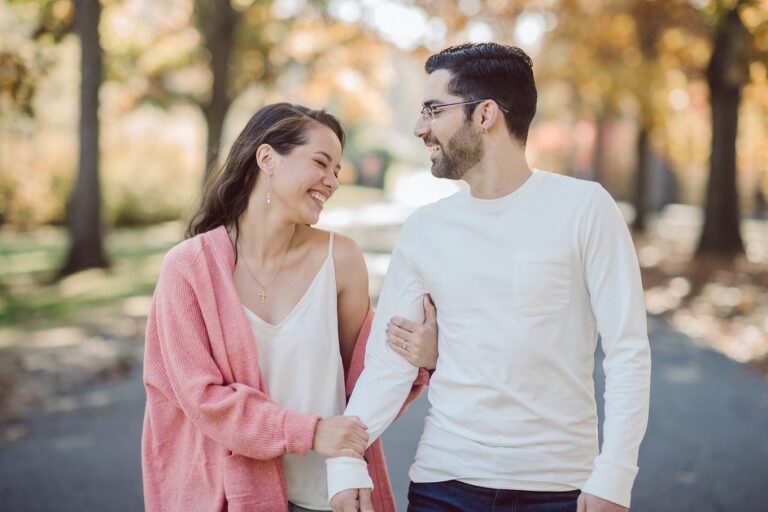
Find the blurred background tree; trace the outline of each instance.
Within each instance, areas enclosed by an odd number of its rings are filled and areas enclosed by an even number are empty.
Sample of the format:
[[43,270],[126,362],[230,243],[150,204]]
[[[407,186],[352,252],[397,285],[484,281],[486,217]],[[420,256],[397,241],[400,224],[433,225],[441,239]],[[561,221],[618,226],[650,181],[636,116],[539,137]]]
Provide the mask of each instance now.
[[620,0],[597,2],[572,0],[560,3],[557,27],[547,37],[546,46],[561,58],[543,60],[545,79],[565,80],[575,89],[575,93],[593,114],[596,127],[594,150],[593,178],[604,183],[606,172],[604,160],[606,124],[628,109],[635,119],[636,131],[634,178],[632,185],[631,201],[635,212],[631,227],[638,232],[644,232],[649,205],[648,190],[652,131],[665,125],[669,107],[666,100],[668,89],[665,83],[665,74],[668,70],[663,57],[662,35],[668,30],[688,25],[690,17],[688,4],[674,1]]
[[758,66],[762,65],[763,75],[768,57],[768,2],[761,0],[718,0],[701,3],[700,17],[710,25],[711,54],[706,70],[706,78],[710,93],[712,128],[712,145],[709,180],[706,195],[704,224],[697,251],[699,255],[711,254],[728,257],[745,252],[740,229],[740,218],[737,183],[737,165],[736,144],[739,126],[739,112],[743,88],[751,82],[752,63],[756,73],[760,73]]
[[[0,82],[5,108],[0,127],[2,217],[7,225],[19,228],[70,222],[94,234],[98,223],[92,205],[88,223],[65,211],[63,197],[72,197],[71,208],[98,204],[98,172],[83,170],[98,165],[98,142],[101,135],[105,217],[107,226],[141,225],[179,218],[189,211],[204,179],[237,128],[254,109],[267,102],[286,99],[328,106],[344,118],[352,140],[348,153],[354,159],[379,145],[394,155],[393,165],[424,166],[408,135],[424,57],[439,48],[467,40],[496,40],[523,45],[534,57],[540,89],[539,111],[529,144],[534,164],[597,180],[634,207],[633,228],[642,233],[649,213],[671,201],[704,206],[698,253],[734,256],[744,251],[739,223],[742,209],[758,201],[765,188],[764,152],[755,141],[765,134],[766,44],[767,0],[550,0],[542,1],[416,0],[412,2],[353,0],[139,0],[102,0],[101,43],[104,47],[104,84],[100,87],[102,129],[75,137],[69,89],[82,81],[84,94],[95,77],[95,44],[81,45],[74,31],[76,6],[73,0],[7,0],[0,10],[8,36],[0,47]],[[24,161],[35,169],[35,178],[21,178],[11,171]],[[98,122],[97,105],[83,103],[83,121]],[[81,76],[72,73],[74,47],[83,51]],[[75,144],[82,144],[78,174],[72,172]],[[680,187],[658,185],[659,168]],[[96,249],[86,251],[98,266],[106,261]],[[749,107],[742,123],[738,116],[745,93]],[[743,186],[736,181],[737,166],[745,166]]]
[[[338,49],[366,45],[376,54],[375,41],[363,27],[341,23],[327,14],[327,2],[283,2],[282,6],[263,0],[195,0],[175,24],[162,28],[140,45],[130,44],[120,56],[123,78],[136,71],[142,76],[144,87],[135,91],[135,102],[150,102],[167,108],[176,103],[189,103],[199,108],[205,120],[207,135],[204,179],[210,173],[218,161],[226,117],[234,101],[252,88],[265,92],[275,86],[281,77],[299,74],[308,88],[314,87],[314,75],[330,62],[336,67],[349,67],[350,53],[340,60]],[[327,91],[326,100],[333,91]]]
[[102,199],[99,172],[100,168],[100,143],[99,94],[103,79],[102,50],[100,34],[101,5],[99,0],[76,0],[74,11],[75,26],[80,39],[81,53],[80,119],[79,126],[79,160],[77,176],[68,206],[67,225],[70,237],[70,246],[68,255],[58,275],[65,276],[90,268],[108,267],[109,263],[104,247],[101,204]]
[[[104,247],[101,205],[101,190],[99,177],[100,153],[99,93],[102,83],[102,52],[100,36],[101,3],[96,0],[63,1],[59,0],[16,0],[16,4],[33,12],[35,23],[30,37],[42,44],[56,44],[72,31],[76,31],[80,39],[81,54],[80,67],[81,72],[78,171],[67,206],[67,225],[70,243],[67,258],[57,274],[61,277],[90,268],[107,267],[109,263]],[[18,77],[20,83],[33,80],[25,74]],[[32,116],[29,97],[25,111]]]

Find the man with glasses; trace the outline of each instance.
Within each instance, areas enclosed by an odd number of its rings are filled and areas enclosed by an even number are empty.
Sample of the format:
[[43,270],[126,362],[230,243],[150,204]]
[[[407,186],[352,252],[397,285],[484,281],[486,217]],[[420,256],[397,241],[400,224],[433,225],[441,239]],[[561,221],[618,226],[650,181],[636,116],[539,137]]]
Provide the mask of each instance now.
[[[637,467],[638,450],[647,425],[650,373],[650,357],[643,295],[636,255],[626,226],[611,196],[598,184],[529,168],[524,147],[537,104],[531,59],[518,48],[484,42],[449,48],[427,59],[426,95],[414,132],[428,147],[434,176],[465,181],[469,187],[448,198],[419,209],[405,222],[391,259],[368,344],[365,367],[344,414],[358,416],[368,427],[369,443],[376,439],[395,417],[418,370],[403,358],[413,340],[414,326],[423,321],[422,296],[429,293],[437,308],[439,359],[429,387],[430,408],[410,473],[409,511],[537,511],[619,512],[628,509]],[[364,460],[345,458],[328,459],[329,494],[334,511],[369,510],[370,481]],[[598,332],[605,355],[606,399],[603,445],[598,447],[597,416],[592,375]]]

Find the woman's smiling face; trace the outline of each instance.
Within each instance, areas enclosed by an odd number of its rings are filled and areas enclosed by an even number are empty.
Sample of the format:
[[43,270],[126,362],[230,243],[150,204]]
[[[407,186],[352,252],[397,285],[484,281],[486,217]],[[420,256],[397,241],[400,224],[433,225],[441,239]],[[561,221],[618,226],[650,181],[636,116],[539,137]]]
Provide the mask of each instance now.
[[288,154],[280,155],[273,151],[271,157],[272,168],[267,170],[271,177],[271,207],[283,210],[288,218],[294,222],[309,225],[317,223],[325,203],[339,187],[338,176],[342,154],[341,142],[331,129],[319,123],[313,123],[306,131],[307,140],[305,144],[297,146]]

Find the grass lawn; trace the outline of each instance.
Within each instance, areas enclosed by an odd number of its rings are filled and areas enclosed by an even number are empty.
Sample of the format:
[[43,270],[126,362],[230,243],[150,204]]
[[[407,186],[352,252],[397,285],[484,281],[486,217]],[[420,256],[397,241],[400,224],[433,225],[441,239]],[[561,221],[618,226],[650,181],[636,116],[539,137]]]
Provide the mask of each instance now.
[[66,254],[67,240],[64,229],[46,228],[28,233],[2,233],[0,248],[0,330],[32,330],[85,321],[97,311],[117,313],[137,302],[126,300],[132,297],[151,296],[157,278],[162,257],[166,251],[180,239],[183,227],[180,223],[173,222],[144,228],[118,229],[108,234],[106,242],[112,265],[107,270],[95,269],[79,273],[55,283],[50,282]]

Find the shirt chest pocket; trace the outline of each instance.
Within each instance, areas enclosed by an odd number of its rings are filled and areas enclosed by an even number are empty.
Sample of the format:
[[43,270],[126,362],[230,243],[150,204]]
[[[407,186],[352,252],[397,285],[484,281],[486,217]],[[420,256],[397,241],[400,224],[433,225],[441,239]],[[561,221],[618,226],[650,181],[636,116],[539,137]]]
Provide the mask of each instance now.
[[517,254],[514,266],[514,301],[517,312],[527,315],[545,315],[559,313],[571,302],[572,284],[572,256],[570,250],[546,250],[524,251]]

